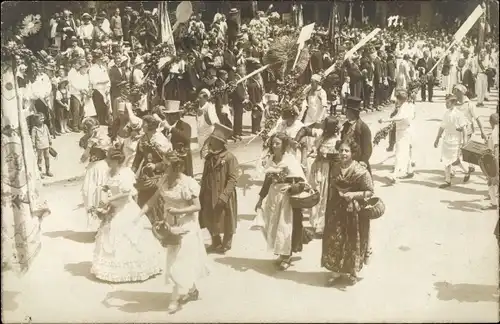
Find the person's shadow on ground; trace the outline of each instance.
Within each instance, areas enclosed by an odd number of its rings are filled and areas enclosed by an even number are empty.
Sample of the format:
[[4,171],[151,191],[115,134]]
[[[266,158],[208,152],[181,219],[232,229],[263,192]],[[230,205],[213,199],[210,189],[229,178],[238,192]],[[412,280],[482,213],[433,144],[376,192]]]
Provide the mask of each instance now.
[[52,238],[62,238],[67,239],[73,241],[77,243],[91,243],[95,242],[95,240],[96,232],[79,232],[68,230],[64,231],[58,231],[48,232],[43,235]]
[[[293,269],[293,265],[285,271],[282,271],[278,269],[273,260],[269,259],[254,259],[225,256],[225,257],[214,259],[214,261],[220,264],[228,266],[237,271],[244,272],[251,270],[266,276],[272,277],[281,280],[289,280],[301,284],[317,287],[328,287],[329,271],[307,272],[299,272]],[[346,282],[340,280],[335,284],[330,287],[343,291],[350,285]],[[292,257],[292,262],[296,262],[301,257]]]
[[[127,290],[116,290],[118,291],[109,292],[101,303],[107,308],[116,308],[121,311],[126,313],[159,312],[166,312],[169,303],[171,298],[171,294],[164,292],[132,291]],[[118,305],[114,305],[114,300],[119,300]]]
[[459,302],[493,302],[498,303],[499,295],[499,290],[498,286],[491,285],[469,284],[454,284],[446,282],[436,282],[434,285],[435,290],[437,290],[437,297],[439,300],[448,301],[455,300]]

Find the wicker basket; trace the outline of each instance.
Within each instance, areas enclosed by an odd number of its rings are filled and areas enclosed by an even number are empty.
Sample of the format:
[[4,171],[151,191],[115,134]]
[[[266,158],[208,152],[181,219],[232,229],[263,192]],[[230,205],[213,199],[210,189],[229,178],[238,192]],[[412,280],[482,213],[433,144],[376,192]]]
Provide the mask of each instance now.
[[307,188],[309,189],[306,189],[300,193],[294,195],[290,195],[290,203],[293,209],[304,209],[311,208],[315,206],[319,203],[320,199],[320,195],[319,191],[311,188]]
[[377,197],[374,197],[367,200],[365,206],[361,209],[360,214],[365,217],[367,217],[370,219],[377,219],[381,217],[385,212],[385,205],[381,199]]
[[174,234],[173,234],[165,224],[161,222],[159,222],[154,224],[152,228],[154,236],[160,241],[163,247],[171,246],[175,246],[180,244],[182,239],[182,235]]

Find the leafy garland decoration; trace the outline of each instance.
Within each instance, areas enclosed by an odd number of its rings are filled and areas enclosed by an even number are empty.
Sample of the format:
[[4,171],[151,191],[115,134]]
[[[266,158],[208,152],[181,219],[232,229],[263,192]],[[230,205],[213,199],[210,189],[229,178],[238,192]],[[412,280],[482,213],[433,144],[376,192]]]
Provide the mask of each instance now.
[[386,139],[395,126],[395,124],[394,123],[390,123],[390,124],[377,131],[373,139],[373,141],[374,145],[378,145],[382,140]]
[[[418,92],[422,85],[426,84],[427,80],[426,75],[422,75],[420,78],[412,81],[408,84],[407,89],[408,95],[411,100],[415,100],[417,92]],[[378,145],[382,140],[386,139],[395,126],[394,122],[389,124],[378,131],[374,136],[373,141],[374,145]]]
[[276,123],[281,117],[284,110],[293,108],[303,96],[303,92],[307,85],[303,85],[298,82],[296,75],[290,74],[285,77],[283,82],[278,81],[279,85],[276,93],[281,101],[273,110],[268,112],[269,113],[265,121],[264,128],[260,135],[264,142],[268,139],[268,135],[271,130],[276,126]]
[[[235,90],[237,86],[235,82],[230,82],[222,86],[216,87],[210,90],[210,98],[207,99],[211,102],[214,102],[215,98],[219,97],[225,94],[226,93],[231,93]],[[193,101],[188,101],[183,104],[181,108],[186,115],[196,115],[199,106],[199,102],[197,98]]]

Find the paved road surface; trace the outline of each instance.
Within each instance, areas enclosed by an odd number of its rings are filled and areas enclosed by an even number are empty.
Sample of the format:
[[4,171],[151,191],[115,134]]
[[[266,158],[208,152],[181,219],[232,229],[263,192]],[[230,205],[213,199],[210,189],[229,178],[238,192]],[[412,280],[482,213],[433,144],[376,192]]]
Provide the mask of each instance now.
[[[52,208],[52,214],[43,222],[43,247],[30,272],[20,279],[12,273],[5,273],[2,300],[5,321],[18,322],[30,316],[34,322],[131,322],[298,321],[307,322],[456,321],[469,322],[498,320],[498,253],[493,231],[497,217],[495,211],[481,211],[487,191],[484,177],[477,171],[466,186],[457,177],[452,187],[446,190],[436,188],[444,180],[439,151],[432,146],[444,109],[443,94],[438,91],[435,103],[417,103],[417,124],[418,140],[415,146],[417,167],[416,177],[389,187],[384,177],[390,170],[394,157],[385,151],[386,142],[375,148],[372,160],[377,195],[384,199],[387,209],[384,217],[372,223],[373,258],[361,275],[364,279],[353,287],[342,289],[324,287],[327,272],[320,267],[321,241],[316,239],[306,246],[293,267],[285,272],[276,272],[271,262],[273,255],[266,251],[262,234],[251,229],[255,205],[262,180],[255,171],[252,163],[247,163],[238,184],[239,206],[239,223],[232,250],[224,256],[210,256],[213,273],[199,283],[201,299],[188,305],[174,316],[166,313],[170,290],[162,275],[143,283],[117,285],[98,282],[89,274],[93,250],[92,235],[85,232],[84,212],[80,206],[79,182],[62,180],[80,175],[84,170],[67,167],[78,163],[77,135],[56,140],[56,148],[62,153],[57,164],[55,184],[45,187],[45,194]],[[257,141],[248,146],[238,146],[231,149],[242,163],[254,159],[261,153],[261,143]],[[362,115],[374,133],[381,127],[376,121],[389,112]],[[485,125],[496,104],[496,92],[486,107],[478,110]],[[201,162],[197,158],[194,169],[201,171]]]

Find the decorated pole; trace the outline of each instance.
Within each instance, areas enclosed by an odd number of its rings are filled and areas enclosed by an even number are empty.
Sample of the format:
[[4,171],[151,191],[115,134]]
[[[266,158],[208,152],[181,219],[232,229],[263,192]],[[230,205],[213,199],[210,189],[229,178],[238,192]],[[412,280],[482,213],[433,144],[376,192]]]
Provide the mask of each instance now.
[[484,12],[483,8],[479,4],[476,8],[462,25],[457,31],[453,37],[453,41],[444,52],[439,59],[428,73],[432,73],[441,61],[447,56],[450,49],[462,40],[472,28],[480,17],[481,17]]

